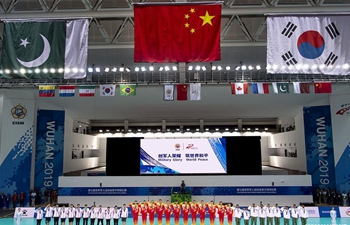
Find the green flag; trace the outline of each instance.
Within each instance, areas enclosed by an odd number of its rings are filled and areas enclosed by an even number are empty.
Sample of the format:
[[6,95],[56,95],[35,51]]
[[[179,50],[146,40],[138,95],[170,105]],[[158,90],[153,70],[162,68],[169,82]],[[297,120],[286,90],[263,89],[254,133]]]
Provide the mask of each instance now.
[[272,83],[273,87],[274,93],[283,94],[289,94],[289,83],[284,83],[280,82],[282,83]]
[[65,20],[43,21],[5,21],[4,28],[4,33],[3,48],[0,65],[0,76],[8,78],[58,78],[73,79],[84,78],[86,74],[87,56],[88,20],[85,19],[67,21]]
[[120,87],[120,96],[135,96],[136,94],[136,85],[130,84],[121,84]]

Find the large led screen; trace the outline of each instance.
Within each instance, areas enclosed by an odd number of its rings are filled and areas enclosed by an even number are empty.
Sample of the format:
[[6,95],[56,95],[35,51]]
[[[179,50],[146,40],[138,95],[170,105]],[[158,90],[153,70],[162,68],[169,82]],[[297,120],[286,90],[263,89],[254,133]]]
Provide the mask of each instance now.
[[140,149],[140,174],[223,174],[227,173],[226,152],[226,138],[209,138],[207,139],[142,139]]

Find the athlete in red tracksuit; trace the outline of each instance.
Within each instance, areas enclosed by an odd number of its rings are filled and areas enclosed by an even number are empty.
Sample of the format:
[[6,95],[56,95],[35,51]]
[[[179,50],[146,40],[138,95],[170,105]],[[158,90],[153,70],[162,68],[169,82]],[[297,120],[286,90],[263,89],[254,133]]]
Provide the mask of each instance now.
[[150,204],[148,208],[149,220],[150,225],[154,225],[154,218],[156,211],[155,207],[151,204]]
[[136,204],[130,204],[132,211],[131,211],[133,219],[133,221],[134,225],[138,225],[138,218],[140,211],[139,206]]
[[222,225],[224,224],[224,220],[225,212],[226,211],[223,206],[219,206],[218,208],[218,212],[217,212],[219,216],[219,224]]
[[162,205],[158,204],[160,205],[157,205],[156,212],[157,210],[158,225],[162,225],[162,219],[164,210]]
[[210,225],[214,225],[215,223],[216,214],[217,210],[213,205],[209,205],[209,209],[208,210]]
[[190,211],[191,213],[192,225],[196,225],[197,217],[198,209],[196,205],[192,204]]
[[170,219],[172,212],[171,208],[167,205],[165,205],[164,210],[164,212],[166,220],[166,225],[170,225]]
[[234,212],[230,204],[226,207],[226,213],[227,217],[228,225],[232,225],[233,217]]
[[203,205],[201,204],[200,203],[199,208],[198,212],[199,210],[200,220],[200,225],[204,225],[206,212],[206,208],[204,204]]
[[189,205],[182,205],[182,213],[183,221],[184,225],[188,225],[188,218],[190,211],[190,209]]
[[146,225],[147,224],[147,220],[148,210],[146,206],[144,205],[142,205],[140,210],[142,221],[142,225]]
[[180,209],[179,205],[175,204],[173,207],[173,209],[174,221],[175,225],[179,225],[180,213],[181,212]]

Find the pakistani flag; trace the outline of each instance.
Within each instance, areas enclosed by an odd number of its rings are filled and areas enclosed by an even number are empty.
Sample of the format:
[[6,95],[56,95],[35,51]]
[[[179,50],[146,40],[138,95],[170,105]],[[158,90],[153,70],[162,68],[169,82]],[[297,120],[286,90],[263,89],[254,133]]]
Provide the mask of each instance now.
[[289,83],[285,83],[281,82],[282,83],[272,83],[273,88],[274,92],[274,93],[281,94],[289,94]]
[[5,21],[4,32],[3,48],[0,65],[0,75],[7,78],[54,78],[77,79],[86,77],[87,55],[88,33],[88,19],[80,19],[78,20],[28,21]]

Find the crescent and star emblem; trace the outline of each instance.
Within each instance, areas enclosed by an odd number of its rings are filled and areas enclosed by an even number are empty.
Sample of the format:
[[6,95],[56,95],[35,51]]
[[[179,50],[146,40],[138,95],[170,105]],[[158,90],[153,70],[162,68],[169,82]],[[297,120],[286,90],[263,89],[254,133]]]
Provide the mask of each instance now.
[[[50,55],[51,49],[50,43],[49,42],[46,37],[41,34],[39,34],[41,37],[44,43],[44,47],[42,52],[40,56],[33,60],[28,62],[20,60],[21,59],[16,58],[17,60],[22,66],[30,68],[36,67],[40,66],[46,62]],[[29,41],[28,43],[27,37],[25,40],[21,39],[21,43],[20,46],[24,45],[25,49],[27,45],[31,43]]]
[[281,92],[286,92],[286,88],[285,85],[281,85],[279,88]]

